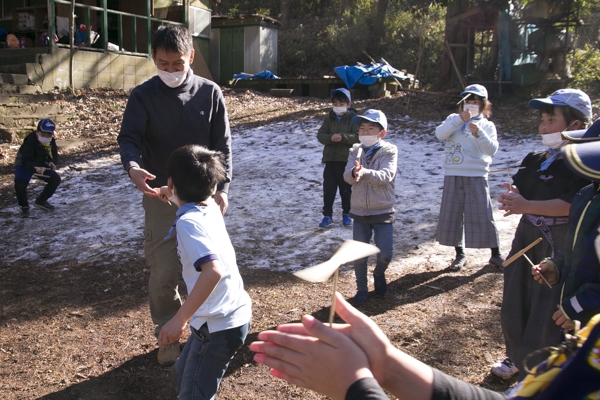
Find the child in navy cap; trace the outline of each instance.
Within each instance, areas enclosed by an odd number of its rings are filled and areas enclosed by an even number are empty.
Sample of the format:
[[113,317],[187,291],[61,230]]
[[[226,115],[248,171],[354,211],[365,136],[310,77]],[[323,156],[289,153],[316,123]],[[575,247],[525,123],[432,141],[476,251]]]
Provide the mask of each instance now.
[[46,185],[42,192],[35,200],[34,205],[46,211],[52,211],[55,207],[50,204],[48,200],[54,193],[61,182],[61,178],[56,171],[58,162],[58,152],[56,142],[54,138],[55,126],[54,122],[49,119],[41,119],[37,126],[37,130],[29,134],[24,140],[17,154],[15,161],[15,174],[14,185],[18,203],[21,208],[21,217],[29,217],[29,207],[27,195],[27,187],[32,177],[34,176],[46,182]]
[[333,223],[333,205],[338,189],[341,198],[342,208],[342,221],[344,226],[352,226],[352,221],[349,216],[351,199],[351,185],[345,182],[343,175],[347,160],[350,147],[358,141],[358,125],[350,121],[358,113],[351,106],[351,94],[346,88],[339,88],[332,91],[331,98],[333,107],[324,121],[317,134],[318,141],[324,145],[322,161],[325,165],[323,173],[323,218],[319,226],[323,228],[330,227]]

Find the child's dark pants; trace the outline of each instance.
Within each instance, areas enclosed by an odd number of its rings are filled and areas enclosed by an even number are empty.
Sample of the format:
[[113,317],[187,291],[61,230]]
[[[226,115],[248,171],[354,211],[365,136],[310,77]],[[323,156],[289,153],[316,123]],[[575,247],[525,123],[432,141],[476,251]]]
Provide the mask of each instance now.
[[342,210],[343,214],[348,214],[350,211],[351,185],[344,181],[343,175],[346,164],[346,162],[331,161],[325,162],[325,166],[323,176],[323,186],[324,200],[323,215],[326,216],[332,217],[333,213],[333,206],[338,188],[342,202]]
[[[27,188],[32,177],[33,177],[33,173],[27,171],[20,166],[16,166],[14,185],[18,203],[22,207],[28,207]],[[35,176],[47,183],[41,194],[36,198],[40,202],[45,202],[54,194],[61,182],[60,176],[54,171],[47,169],[42,176]]]

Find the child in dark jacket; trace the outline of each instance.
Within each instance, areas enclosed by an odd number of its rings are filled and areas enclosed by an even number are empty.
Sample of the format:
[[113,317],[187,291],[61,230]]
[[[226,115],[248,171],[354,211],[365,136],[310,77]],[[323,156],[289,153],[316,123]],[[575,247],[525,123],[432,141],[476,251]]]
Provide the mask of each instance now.
[[33,175],[47,183],[42,192],[35,200],[34,205],[44,210],[49,211],[55,210],[53,206],[47,201],[55,192],[61,181],[60,177],[56,171],[58,162],[58,152],[56,142],[54,138],[55,125],[53,121],[49,119],[41,119],[37,126],[37,130],[28,135],[24,140],[17,154],[15,161],[15,174],[14,185],[18,203],[21,208],[21,217],[29,217],[29,206],[27,196],[27,187]]
[[323,176],[323,196],[324,200],[323,213],[323,219],[319,226],[323,228],[331,226],[333,222],[333,206],[338,188],[342,203],[342,221],[344,226],[349,226],[353,223],[349,216],[351,199],[351,185],[346,182],[343,176],[349,151],[353,144],[358,143],[358,125],[351,122],[353,117],[357,114],[355,110],[351,108],[351,95],[347,89],[339,88],[332,91],[332,101],[333,107],[329,114],[318,131],[317,136],[320,143],[324,145],[322,161],[325,165]]

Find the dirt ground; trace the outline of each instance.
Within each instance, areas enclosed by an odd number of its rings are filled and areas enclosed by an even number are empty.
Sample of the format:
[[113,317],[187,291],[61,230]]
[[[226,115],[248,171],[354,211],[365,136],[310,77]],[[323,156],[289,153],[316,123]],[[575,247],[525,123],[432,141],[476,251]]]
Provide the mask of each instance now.
[[[142,241],[141,234],[128,257],[112,260],[109,271],[94,261],[66,260],[41,264],[33,259],[16,263],[0,262],[0,399],[176,399],[169,371],[156,363],[157,350],[148,310],[147,293],[148,268],[140,252]],[[458,273],[450,273],[438,261],[408,264],[403,270],[388,275],[390,295],[378,302],[368,302],[363,311],[379,324],[395,345],[411,355],[453,376],[484,387],[500,391],[507,389],[514,381],[504,382],[489,374],[489,365],[503,355],[503,341],[499,321],[502,293],[502,275],[491,266],[474,262]],[[330,285],[317,285],[301,282],[288,273],[245,267],[244,258],[259,258],[266,249],[258,245],[236,250],[246,288],[253,300],[253,325],[246,343],[256,339],[257,332],[299,319],[303,314],[311,314],[324,321],[329,315]],[[72,117],[59,135],[64,147],[61,153],[66,163],[116,154],[116,138],[127,97],[127,92],[104,90],[86,90],[61,99]],[[232,126],[250,128],[277,121],[322,118],[330,104],[320,99],[304,98],[281,99],[250,92],[225,91]],[[321,396],[269,376],[266,368],[253,362],[251,352],[244,346],[230,365],[217,397],[223,399],[317,399]],[[357,109],[378,108],[390,115],[408,116],[417,125],[425,121],[441,121],[454,107],[456,99],[419,95],[356,102]],[[520,101],[497,101],[493,119],[503,132],[535,132],[537,117]],[[0,143],[0,208],[14,207],[12,164],[18,143]],[[339,291],[348,296],[354,292],[354,275],[347,270],[340,275]],[[2,235],[0,248],[6,249],[18,243],[20,237]],[[40,238],[38,245],[51,240],[60,240],[60,231]],[[0,228],[16,221],[0,217]],[[398,257],[411,258],[408,250]]]

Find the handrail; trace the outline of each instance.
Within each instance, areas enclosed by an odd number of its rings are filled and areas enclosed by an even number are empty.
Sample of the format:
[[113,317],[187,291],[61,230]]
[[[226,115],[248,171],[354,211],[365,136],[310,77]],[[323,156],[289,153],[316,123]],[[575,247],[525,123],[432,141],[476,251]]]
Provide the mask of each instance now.
[[[85,10],[84,17],[86,28],[86,43],[79,46],[82,48],[91,48],[90,38],[91,40],[90,29],[91,11],[102,12],[102,36],[103,50],[120,54],[151,56],[151,23],[156,22],[162,25],[166,24],[187,26],[187,11],[184,6],[184,11],[183,15],[184,21],[183,23],[156,18],[151,16],[150,11],[150,0],[146,0],[146,15],[135,14],[107,8],[107,0],[102,0],[102,7],[94,6],[83,4],[75,3],[75,9],[80,8]],[[68,5],[71,13],[71,1],[63,0],[48,0],[49,10],[49,37],[54,38],[56,34],[56,4]],[[112,50],[108,48],[108,14],[113,14],[117,16],[117,24],[118,46],[119,50]],[[133,51],[125,51],[123,44],[123,17],[128,17],[132,18],[132,29]],[[145,52],[138,52],[137,45],[137,20],[146,21],[146,30],[147,46],[145,46]],[[59,46],[52,40],[50,40],[50,46]]]

